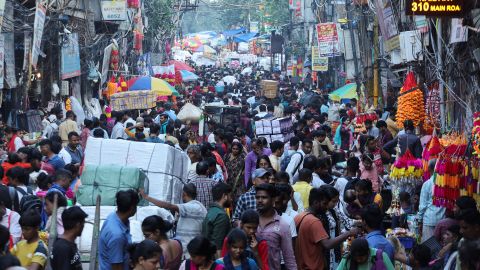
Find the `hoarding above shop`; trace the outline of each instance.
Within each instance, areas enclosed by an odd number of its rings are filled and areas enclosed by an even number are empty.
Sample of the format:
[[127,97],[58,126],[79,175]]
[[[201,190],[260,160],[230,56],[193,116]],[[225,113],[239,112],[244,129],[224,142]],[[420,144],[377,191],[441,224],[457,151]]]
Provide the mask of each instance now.
[[466,10],[465,9],[464,0],[406,0],[406,15],[424,15],[434,17],[459,17],[463,16]]

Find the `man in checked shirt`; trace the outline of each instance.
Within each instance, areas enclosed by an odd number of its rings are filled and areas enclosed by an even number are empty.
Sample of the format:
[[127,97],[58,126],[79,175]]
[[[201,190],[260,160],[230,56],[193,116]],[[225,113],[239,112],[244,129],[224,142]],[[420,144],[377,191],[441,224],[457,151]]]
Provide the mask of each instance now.
[[253,171],[252,173],[253,185],[250,190],[245,193],[239,197],[234,213],[232,217],[232,221],[234,222],[234,225],[238,225],[238,221],[242,215],[244,211],[251,209],[257,211],[256,205],[256,201],[255,196],[256,195],[255,186],[262,184],[268,183],[268,179],[270,175],[268,171],[262,168],[260,168]]

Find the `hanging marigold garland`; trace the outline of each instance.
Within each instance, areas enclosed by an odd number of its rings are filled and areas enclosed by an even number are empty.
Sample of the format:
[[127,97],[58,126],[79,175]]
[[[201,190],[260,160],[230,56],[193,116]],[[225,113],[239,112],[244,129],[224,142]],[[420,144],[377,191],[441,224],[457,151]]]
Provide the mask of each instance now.
[[424,99],[422,91],[418,88],[415,77],[414,73],[410,71],[407,75],[403,86],[400,90],[400,93],[398,99],[398,106],[396,118],[397,118],[397,124],[399,127],[403,127],[403,122],[406,120],[412,120],[415,126],[419,126],[424,122],[425,116]]

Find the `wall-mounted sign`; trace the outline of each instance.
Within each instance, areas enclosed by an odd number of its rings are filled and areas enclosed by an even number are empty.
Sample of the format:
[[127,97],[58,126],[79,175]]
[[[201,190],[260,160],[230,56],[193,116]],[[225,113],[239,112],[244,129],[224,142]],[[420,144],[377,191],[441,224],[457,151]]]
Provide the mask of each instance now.
[[406,0],[406,15],[423,15],[435,17],[459,17],[463,15],[465,11],[464,8],[464,0]]
[[117,0],[111,1],[107,0],[105,1],[101,1],[101,9],[104,22],[105,21],[123,21],[127,19],[127,8],[126,1],[124,0]]

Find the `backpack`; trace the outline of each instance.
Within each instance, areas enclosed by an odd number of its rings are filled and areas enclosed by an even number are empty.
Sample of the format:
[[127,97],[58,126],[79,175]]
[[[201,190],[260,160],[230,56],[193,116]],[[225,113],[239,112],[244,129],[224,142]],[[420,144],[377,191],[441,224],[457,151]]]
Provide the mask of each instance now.
[[301,157],[301,159],[299,163],[295,169],[292,174],[292,176],[296,173],[303,161],[303,156],[302,154],[298,152],[294,152],[294,153],[285,157],[281,162],[281,171],[286,171],[287,168],[290,162],[292,157],[296,154],[299,154]]
[[[9,192],[10,198],[12,202],[12,210],[17,212],[21,215],[22,214],[28,210],[37,207],[39,211],[39,213],[42,207],[42,202],[37,196],[33,195],[33,190],[29,187],[27,187],[27,192],[22,189],[17,187],[9,187]],[[22,199],[18,202],[18,196],[17,192],[19,192],[23,195]]]
[[372,268],[372,270],[386,270],[386,267],[383,261],[383,251],[381,249],[377,249],[376,252],[375,256],[374,265]]

